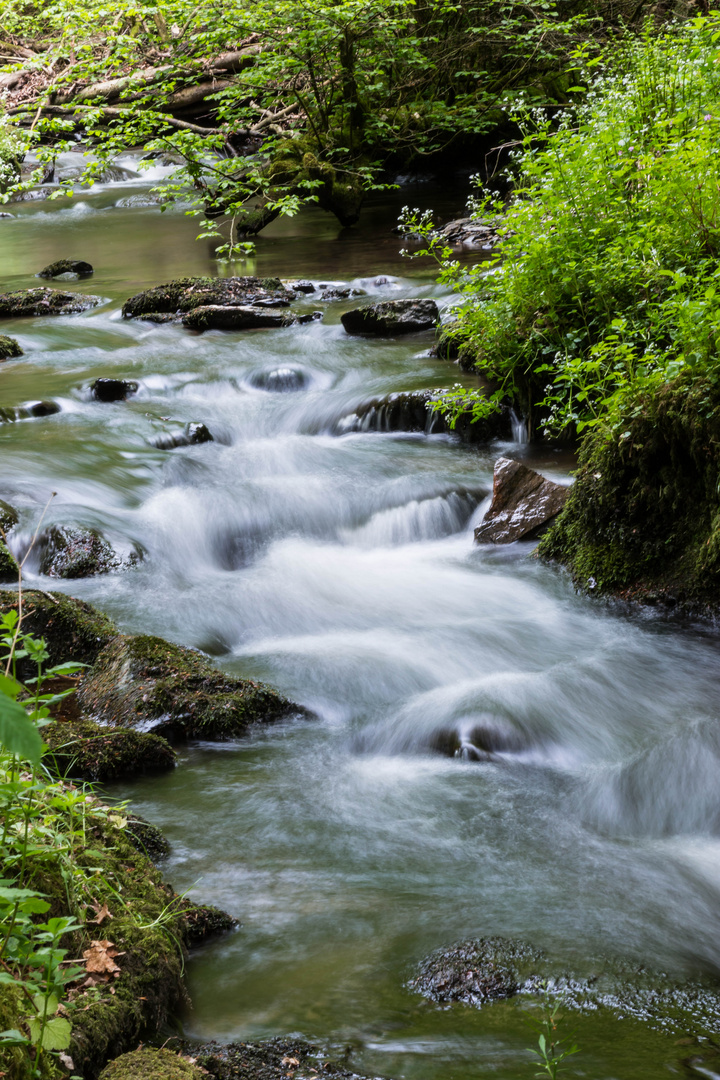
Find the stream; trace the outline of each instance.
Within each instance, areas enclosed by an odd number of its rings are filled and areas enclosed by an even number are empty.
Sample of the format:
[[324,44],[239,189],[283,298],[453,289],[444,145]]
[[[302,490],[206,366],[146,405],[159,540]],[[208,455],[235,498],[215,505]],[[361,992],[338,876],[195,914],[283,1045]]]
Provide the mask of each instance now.
[[[428,354],[433,335],[374,341],[346,336],[339,315],[359,301],[307,302],[325,313],[323,321],[277,330],[191,334],[181,327],[122,320],[121,302],[140,290],[180,276],[218,273],[210,248],[180,206],[161,215],[146,197],[153,173],[116,180],[60,201],[14,204],[0,226],[4,290],[34,287],[38,270],[59,257],[89,260],[96,274],[69,289],[101,295],[107,302],[82,316],[2,321],[27,354],[0,367],[0,406],[48,397],[62,405],[57,415],[0,426],[0,495],[22,511],[19,541],[31,535],[52,492],[45,521],[98,527],[120,552],[143,551],[132,570],[64,583],[39,576],[30,563],[26,583],[65,591],[94,603],[128,631],[153,633],[206,651],[228,672],[264,679],[316,715],[259,730],[248,740],[183,745],[175,772],[111,786],[109,792],[163,828],[173,847],[163,870],[176,889],[237,915],[240,929],[195,951],[186,973],[193,1006],[181,1020],[186,1035],[227,1040],[295,1033],[343,1052],[356,1072],[412,1080],[532,1077],[533,1003],[520,998],[481,1009],[434,1006],[405,987],[415,965],[433,949],[470,937],[499,935],[527,940],[575,971],[587,971],[604,954],[683,976],[720,970],[720,667],[714,635],[645,616],[629,617],[576,595],[566,574],[531,558],[533,544],[476,548],[471,531],[486,509],[495,459],[506,453],[565,483],[574,464],[567,454],[511,442],[469,448],[450,436],[354,430],[352,412],[366,399],[395,391],[473,383],[472,377]],[[432,266],[402,259],[392,227],[402,204],[433,206],[448,219],[461,209],[465,189],[422,185],[371,200],[358,228],[346,230],[315,208],[274,224],[258,240],[256,258],[234,272],[355,285],[373,300],[432,295],[444,309],[453,299],[434,282]],[[688,1048],[671,1029],[603,1011],[571,1017],[580,1052],[568,1072],[598,1080],[639,1080],[687,1073]],[[431,747],[449,729],[469,743],[480,726],[508,747],[484,763],[442,756]],[[205,422],[216,441],[167,451],[152,445],[159,433],[187,422]],[[87,388],[99,375],[135,379],[140,392],[125,403],[99,404]],[[283,368],[298,374],[294,393],[267,390],[267,375]]]

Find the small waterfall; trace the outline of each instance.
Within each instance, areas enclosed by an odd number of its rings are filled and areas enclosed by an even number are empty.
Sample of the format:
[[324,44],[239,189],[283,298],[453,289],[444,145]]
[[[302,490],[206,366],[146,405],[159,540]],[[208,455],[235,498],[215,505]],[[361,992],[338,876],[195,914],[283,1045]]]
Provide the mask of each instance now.
[[526,418],[517,415],[519,414],[511,407],[509,411],[511,427],[513,441],[520,444],[527,444],[529,440],[528,424]]

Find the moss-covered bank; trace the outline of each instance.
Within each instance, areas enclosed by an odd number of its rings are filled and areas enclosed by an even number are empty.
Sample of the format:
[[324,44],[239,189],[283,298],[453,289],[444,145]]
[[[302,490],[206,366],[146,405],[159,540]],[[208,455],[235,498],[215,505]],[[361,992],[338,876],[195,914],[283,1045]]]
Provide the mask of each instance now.
[[611,433],[598,428],[583,441],[575,484],[563,512],[537,549],[544,559],[556,560],[568,567],[577,586],[594,595],[607,595],[704,614],[718,614],[720,604],[720,384],[710,379],[692,380],[688,377],[635,397]]

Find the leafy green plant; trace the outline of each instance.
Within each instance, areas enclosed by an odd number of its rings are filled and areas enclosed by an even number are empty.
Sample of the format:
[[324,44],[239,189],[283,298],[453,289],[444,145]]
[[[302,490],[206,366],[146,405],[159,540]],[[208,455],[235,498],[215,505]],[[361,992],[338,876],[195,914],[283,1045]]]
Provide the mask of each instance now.
[[542,1019],[529,1019],[530,1024],[537,1032],[537,1046],[528,1049],[539,1059],[535,1064],[540,1068],[533,1074],[538,1078],[549,1078],[555,1080],[562,1070],[563,1063],[570,1057],[580,1052],[580,1048],[573,1042],[570,1035],[560,1035],[560,1029],[565,1019],[562,1014],[562,1000],[552,1002],[546,993]]

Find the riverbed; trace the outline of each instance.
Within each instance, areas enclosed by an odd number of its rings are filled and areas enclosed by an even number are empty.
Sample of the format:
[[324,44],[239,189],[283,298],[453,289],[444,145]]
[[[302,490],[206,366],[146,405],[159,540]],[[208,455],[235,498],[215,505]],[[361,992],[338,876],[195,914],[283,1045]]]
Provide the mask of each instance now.
[[[242,927],[194,953],[187,970],[193,1007],[181,1021],[188,1036],[249,1040],[292,1032],[335,1048],[357,1072],[417,1080],[531,1077],[532,1003],[516,999],[479,1010],[433,1006],[406,987],[415,965],[433,949],[469,937],[500,935],[530,941],[573,971],[592,972],[604,954],[684,976],[719,970],[720,831],[717,639],[710,632],[605,608],[575,593],[565,573],[534,560],[531,545],[474,547],[472,531],[486,509],[494,462],[502,454],[523,458],[552,478],[569,482],[569,455],[512,442],[470,447],[449,435],[362,430],[352,419],[360,403],[390,392],[474,383],[450,363],[429,356],[432,334],[387,341],[350,338],[339,315],[359,301],[318,301],[321,284],[352,284],[372,300],[432,295],[446,312],[454,298],[434,283],[433,266],[403,259],[392,226],[401,204],[436,206],[447,218],[462,208],[462,190],[426,185],[374,199],[357,229],[341,230],[334,219],[313,208],[270,227],[249,264],[222,269],[180,206],[163,214],[145,198],[152,178],[139,176],[81,192],[68,201],[16,204],[0,223],[4,290],[33,287],[37,271],[56,258],[84,258],[96,268],[93,277],[69,288],[102,296],[104,304],[81,316],[2,322],[27,355],[0,367],[0,406],[50,398],[62,406],[55,416],[0,426],[0,494],[23,513],[14,544],[31,535],[49,499],[45,521],[98,527],[120,552],[143,556],[132,570],[62,583],[28,571],[27,583],[89,599],[129,631],[154,633],[206,651],[227,671],[266,680],[314,714],[234,742],[183,746],[174,773],[113,786],[111,793],[163,828],[173,847],[165,869],[175,888],[236,914]],[[122,320],[121,302],[140,290],[180,276],[227,272],[311,279],[319,288],[305,306],[323,310],[323,321],[277,330],[191,334],[180,327]],[[672,1029],[601,1011],[569,1020],[581,1049],[570,1075],[636,1080],[683,1072],[690,1050]],[[507,747],[487,762],[442,756],[433,748],[449,729],[469,744],[479,726]],[[99,404],[87,389],[99,375],[134,379],[141,388],[127,403]],[[153,445],[158,436],[189,421],[207,424],[215,442],[166,450]],[[299,390],[273,393],[266,376],[281,369],[298,373]]]

